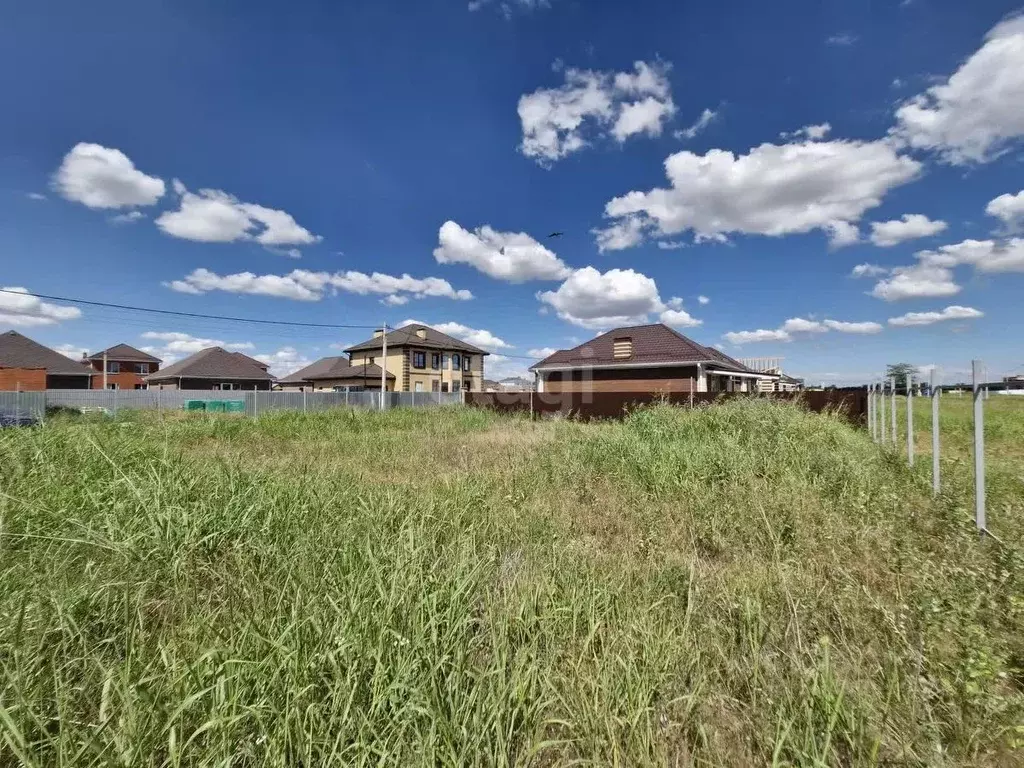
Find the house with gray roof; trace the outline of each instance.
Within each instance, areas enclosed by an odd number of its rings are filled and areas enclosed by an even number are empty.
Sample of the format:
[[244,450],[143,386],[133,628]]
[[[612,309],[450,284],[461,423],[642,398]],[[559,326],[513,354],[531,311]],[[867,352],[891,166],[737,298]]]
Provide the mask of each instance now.
[[755,391],[760,380],[777,380],[779,375],[755,371],[716,348],[703,346],[662,323],[614,329],[572,349],[556,351],[530,368],[537,378],[537,392],[678,392]]
[[212,347],[201,350],[186,358],[145,377],[146,382],[150,388],[159,389],[203,390],[271,390],[275,378],[269,373],[267,364],[238,352],[232,352],[219,347]]
[[[336,356],[323,358],[304,368],[278,380],[275,388],[286,391],[361,391],[369,389],[381,390],[381,366],[365,362],[354,365],[346,357]],[[387,373],[387,381],[393,391],[395,381],[395,374]]]
[[48,389],[88,389],[93,375],[91,368],[61,354],[11,329],[0,334],[0,391],[36,391]]

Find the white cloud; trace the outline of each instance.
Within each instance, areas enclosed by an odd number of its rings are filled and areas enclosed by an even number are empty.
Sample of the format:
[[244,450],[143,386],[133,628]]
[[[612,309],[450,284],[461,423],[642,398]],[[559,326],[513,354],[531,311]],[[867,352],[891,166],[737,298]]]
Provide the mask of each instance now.
[[73,360],[79,360],[89,352],[80,346],[68,344],[62,344],[60,345],[51,347],[52,349],[60,354]]
[[550,6],[550,0],[471,0],[468,4],[468,10],[472,13],[488,6],[494,6],[504,15],[506,19],[510,19],[515,12],[520,11],[528,12],[540,8],[546,8]]
[[667,76],[669,66],[660,62],[652,64],[637,60],[633,72],[606,73],[571,68],[564,71],[565,83],[557,88],[541,89],[521,97],[518,104],[523,136],[520,150],[526,156],[546,165],[582,149],[595,139],[610,134],[621,143],[637,134],[660,135],[664,123],[676,113]]
[[112,223],[120,224],[131,223],[145,218],[145,214],[137,210],[133,210],[126,213],[115,215],[109,218]]
[[514,283],[519,283],[530,280],[548,280],[565,279],[572,270],[553,252],[525,233],[499,232],[486,225],[471,232],[452,221],[446,221],[439,229],[439,245],[432,253],[439,264],[463,263],[472,266],[490,277]]
[[1014,232],[1024,228],[1024,189],[1015,195],[1007,193],[999,196],[990,201],[986,207],[986,213],[1001,220],[1007,231]]
[[141,334],[141,338],[150,341],[162,342],[157,345],[140,346],[140,349],[161,359],[164,366],[168,365],[203,349],[211,347],[219,347],[231,351],[250,351],[256,348],[251,342],[228,342],[218,339],[198,337],[182,332],[165,332],[149,331]]
[[823,323],[798,317],[786,320],[780,329],[788,334],[797,333],[822,333],[827,332],[828,328]]
[[826,319],[823,324],[828,328],[842,333],[863,334],[873,334],[883,331],[883,326],[876,322],[848,322]]
[[705,108],[695,123],[686,128],[675,131],[673,135],[676,139],[683,140],[692,140],[700,133],[706,129],[718,116],[718,112],[709,108]]
[[710,298],[701,294],[698,298],[698,303],[701,305],[706,305],[710,303]]
[[777,342],[788,342],[792,340],[790,336],[785,330],[772,330],[760,329],[752,331],[727,332],[722,336],[725,340],[734,345],[740,345],[748,343],[757,343],[774,341]]
[[[644,238],[644,224],[640,217],[631,216],[624,218],[620,221],[603,229],[599,228],[590,231],[596,236],[599,252],[603,253],[610,250],[623,250],[640,244]],[[666,244],[668,250],[679,247],[686,247],[681,243]]]
[[529,360],[515,359],[499,354],[493,353],[484,360],[485,378],[492,380],[500,381],[511,378],[523,378],[531,382],[535,376],[527,370],[527,366],[531,364]]
[[[657,243],[657,247],[662,250],[674,250],[683,249],[689,247],[689,244],[683,241],[671,241],[659,240]],[[593,230],[600,237],[605,234],[605,230]],[[601,249],[601,241],[599,240],[599,250],[609,250],[606,248]]]
[[[352,271],[331,273],[295,270],[285,275],[256,275],[250,271],[223,276],[201,267],[182,279],[167,284],[171,289],[182,293],[199,294],[213,291],[270,296],[307,301],[319,301],[328,289],[336,289],[361,295],[376,294],[386,296],[398,294],[415,298],[436,297],[465,300],[474,298],[469,290],[456,290],[445,280],[436,277],[414,278],[407,274],[393,276],[381,273],[368,274]],[[399,300],[391,300],[392,304],[405,303]]]
[[[630,269],[613,269],[603,273],[589,266],[576,271],[555,290],[538,293],[537,298],[543,303],[552,307],[561,319],[592,330],[647,323],[649,314],[681,311],[663,303],[654,279]],[[666,315],[667,319],[682,320],[682,315]]]
[[295,347],[285,346],[272,353],[259,353],[252,356],[267,364],[271,374],[278,378],[286,376],[310,365],[314,362],[296,349]]
[[541,359],[545,358],[560,350],[552,347],[542,347],[540,348],[532,348],[527,351],[527,355],[534,358]]
[[880,204],[886,192],[917,177],[922,165],[911,158],[898,155],[890,143],[837,140],[761,145],[740,156],[718,148],[701,155],[684,150],[667,157],[665,167],[670,186],[646,191],[634,191],[610,201],[605,208],[606,216],[619,222],[634,217],[638,223],[629,225],[666,236],[692,229],[698,236],[723,235],[734,232],[778,236],[821,229],[844,232],[849,229],[838,223],[856,223],[866,211]]
[[53,186],[63,197],[95,209],[105,209],[152,205],[164,195],[166,185],[162,179],[149,176],[136,169],[131,160],[121,151],[90,143],[79,143],[68,152],[53,178]]
[[972,319],[983,317],[982,312],[973,308],[953,305],[947,307],[939,312],[913,312],[897,317],[891,318],[887,321],[891,326],[906,327],[930,325],[941,321]]
[[788,139],[807,139],[813,141],[823,140],[831,131],[832,127],[830,123],[826,122],[825,123],[808,125],[791,132],[782,132],[779,138]]
[[945,245],[935,250],[922,251],[915,254],[922,265],[941,268],[950,268],[961,265],[970,265],[980,272],[987,273],[1010,272],[1024,272],[1024,238],[1013,238],[1002,242],[991,240],[980,241],[968,239],[956,244]]
[[174,189],[181,197],[178,210],[165,212],[156,219],[156,225],[168,235],[198,242],[221,243],[251,240],[268,247],[295,245],[307,245],[319,242],[320,238],[299,225],[291,215],[283,211],[243,202],[221,190],[203,189],[196,193],[189,192],[180,181],[175,180]]
[[501,349],[512,349],[513,345],[509,344],[486,329],[476,329],[457,322],[427,323],[414,319],[406,319],[400,323],[398,327],[404,327],[408,325],[424,325],[483,349],[490,351]]
[[894,268],[891,272],[891,276],[876,283],[870,295],[888,301],[895,301],[912,298],[937,297],[947,297],[959,293],[961,288],[954,280],[952,272],[946,268],[919,264],[914,266]]
[[18,286],[3,286],[0,290],[0,324],[19,327],[30,327],[54,325],[62,321],[77,319],[83,314],[77,307],[49,303],[29,294],[26,288]]
[[43,194],[35,192],[30,192],[26,194],[29,199],[37,201],[43,201],[47,200],[47,196]]
[[853,33],[848,31],[844,31],[833,35],[826,39],[827,44],[835,46],[846,47],[854,45],[859,39],[859,37]]
[[409,299],[408,295],[398,294],[392,294],[385,297],[382,301],[385,305],[392,306],[401,306],[408,303]]
[[868,263],[864,263],[855,266],[851,272],[850,276],[855,278],[868,277],[874,277],[889,274],[890,269],[882,266]]
[[902,104],[896,113],[896,124],[890,133],[913,148],[936,151],[945,162],[958,165],[987,162],[999,156],[1024,134],[1024,111],[1019,107],[1024,100],[1024,16],[1019,15],[1001,22],[988,32],[980,49],[973,53],[947,81],[934,86]]
[[840,248],[855,244],[860,242],[860,232],[857,225],[844,221],[834,221],[827,224],[825,228],[829,236],[829,243],[832,248]]
[[702,325],[703,321],[693,318],[687,311],[680,309],[666,309],[659,314],[659,321],[669,326],[677,328],[683,328],[696,327]]
[[908,240],[936,235],[946,230],[948,226],[946,222],[941,220],[930,220],[927,216],[920,214],[904,214],[901,219],[882,222],[872,222],[870,239],[873,244],[880,247],[891,247]]

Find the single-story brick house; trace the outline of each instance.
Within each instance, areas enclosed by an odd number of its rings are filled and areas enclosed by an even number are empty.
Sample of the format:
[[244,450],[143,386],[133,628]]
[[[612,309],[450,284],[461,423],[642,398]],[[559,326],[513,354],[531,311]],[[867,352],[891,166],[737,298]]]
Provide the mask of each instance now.
[[[147,385],[145,377],[158,371],[162,361],[156,357],[126,344],[121,343],[84,358],[83,362],[96,371],[92,383],[92,389],[116,389],[125,390],[144,389]],[[106,365],[106,377],[104,377],[104,361]]]
[[[381,369],[379,365],[364,362],[353,366],[347,357],[337,356],[323,358],[304,368],[278,380],[275,388],[287,391],[361,391],[371,389],[379,391],[381,387]],[[393,391],[396,376],[389,372],[386,377],[389,385]]]
[[267,364],[238,352],[231,352],[219,347],[212,347],[201,350],[186,358],[145,377],[146,384],[153,389],[208,390],[271,390],[275,378],[269,373]]
[[705,347],[663,324],[646,325],[617,328],[569,350],[559,350],[530,368],[536,375],[537,392],[683,392],[754,391],[761,380],[776,380],[778,375],[755,371],[713,347]]
[[11,330],[0,334],[0,391],[39,391],[47,389],[89,389],[93,372],[90,368],[32,340],[16,331]]

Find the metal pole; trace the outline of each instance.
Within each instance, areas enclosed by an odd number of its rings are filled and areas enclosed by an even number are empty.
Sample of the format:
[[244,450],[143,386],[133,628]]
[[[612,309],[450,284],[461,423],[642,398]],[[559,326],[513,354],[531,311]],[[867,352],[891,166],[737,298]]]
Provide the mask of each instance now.
[[908,373],[906,377],[907,390],[906,397],[907,438],[907,452],[909,465],[913,468],[914,462],[913,423],[913,414],[912,410],[913,396],[913,389],[912,387],[913,379],[912,375]]
[[303,414],[304,413],[305,413],[307,409],[306,396],[306,391],[303,387],[302,389]]
[[102,381],[103,385],[103,389],[106,390],[108,385],[108,376],[107,367],[108,369],[107,352],[104,350],[102,358],[103,372]]
[[871,437],[874,442],[878,442],[877,411],[877,385],[873,382],[868,385],[868,409],[869,429]]
[[16,384],[16,406],[15,413],[16,423],[20,424],[20,421],[22,417],[20,403],[20,380]]
[[895,376],[890,376],[890,385],[891,389],[890,398],[891,434],[891,441],[894,449],[898,450],[897,446],[898,442],[897,435],[897,421],[896,398],[896,380]]
[[974,427],[974,454],[975,474],[976,526],[983,536],[987,527],[985,503],[984,429],[984,412],[982,378],[982,362],[978,360],[972,360],[972,384]]
[[933,492],[937,495],[940,491],[940,446],[939,423],[939,391],[936,386],[936,369],[932,368],[930,376],[930,389],[932,412],[932,477]]
[[885,386],[884,379],[878,385],[878,389],[877,404],[879,412],[878,436],[878,440],[883,446],[886,442],[886,426],[887,422],[886,411]]
[[381,387],[381,403],[380,407],[382,411],[385,409],[386,387],[387,363],[387,325],[385,322],[382,327],[382,336]]

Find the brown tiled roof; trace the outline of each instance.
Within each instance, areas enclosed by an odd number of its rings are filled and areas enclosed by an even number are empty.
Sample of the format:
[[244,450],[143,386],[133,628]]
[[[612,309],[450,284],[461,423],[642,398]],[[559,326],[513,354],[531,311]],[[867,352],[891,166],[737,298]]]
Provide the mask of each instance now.
[[[387,342],[389,347],[410,346],[446,350],[452,349],[476,354],[485,355],[490,353],[477,347],[452,337],[428,326],[411,324],[387,333]],[[382,338],[374,338],[347,348],[345,352],[369,351],[382,348]],[[415,332],[422,328],[426,333],[426,338],[420,338]]]
[[[346,357],[324,357],[309,366],[278,380],[278,384],[298,384],[323,380],[366,379],[380,381],[381,369],[377,364],[358,365],[352,366]],[[386,377],[390,380],[395,380],[394,374],[388,373]]]
[[105,352],[108,361],[141,362],[152,362],[161,363],[161,359],[126,344],[121,343],[113,346],[88,357],[87,359],[95,361],[102,361]]
[[[650,364],[655,363],[674,364],[712,363],[717,367],[742,372],[755,372],[715,348],[703,346],[661,323],[646,325],[617,328],[569,350],[559,350],[532,366],[530,370],[564,367],[584,367],[604,365]],[[613,346],[616,339],[631,338],[633,353],[630,358],[618,359],[613,356]]]
[[80,363],[42,345],[12,330],[0,334],[0,368],[12,368],[45,369],[49,375],[91,375],[91,370],[86,368]]
[[179,378],[238,379],[251,380],[274,380],[265,368],[265,364],[240,353],[227,351],[219,347],[210,347],[202,350],[147,377],[147,381],[155,381]]

